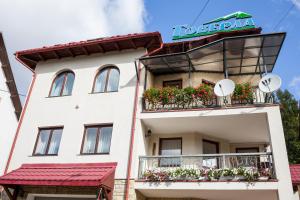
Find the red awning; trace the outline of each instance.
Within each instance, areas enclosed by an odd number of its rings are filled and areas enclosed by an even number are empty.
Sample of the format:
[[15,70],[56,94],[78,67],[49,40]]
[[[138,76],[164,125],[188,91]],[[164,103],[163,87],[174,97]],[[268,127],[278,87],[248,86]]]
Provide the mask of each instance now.
[[292,164],[291,163],[290,168],[291,177],[293,185],[300,185],[300,164]]
[[23,185],[40,186],[97,186],[95,187],[102,186],[108,188],[113,189],[114,181],[114,176],[115,170],[117,163],[81,163],[79,164],[24,164],[19,168],[11,172],[0,177],[0,185],[7,186],[14,185],[18,185],[25,186]]

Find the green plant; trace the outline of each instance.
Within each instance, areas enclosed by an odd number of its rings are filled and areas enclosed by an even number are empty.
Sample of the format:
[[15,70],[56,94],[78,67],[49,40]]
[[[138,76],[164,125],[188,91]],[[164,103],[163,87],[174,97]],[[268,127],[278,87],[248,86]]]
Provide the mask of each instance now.
[[237,167],[239,168],[235,169],[235,175],[240,176],[244,176],[246,171],[246,168],[242,167]]
[[221,177],[222,173],[222,170],[218,169],[210,169],[208,172],[208,179],[211,180],[217,180]]
[[248,170],[244,173],[244,177],[245,176],[247,181],[249,182],[256,181],[257,180],[259,176],[258,172],[256,172],[256,171],[252,169],[253,170]]
[[195,90],[195,91],[197,98],[205,104],[206,103],[209,101],[211,101],[213,97],[213,90],[212,86],[211,86],[207,84],[202,84],[198,86]]
[[195,88],[191,87],[187,87],[183,89],[185,97],[186,103],[189,105],[193,102],[195,98],[195,94],[196,92]]
[[199,174],[197,170],[193,169],[189,169],[177,168],[174,172],[173,170],[172,176],[174,179],[181,178],[188,178],[195,179],[199,178]]
[[160,181],[166,181],[170,180],[171,173],[169,171],[159,170],[146,170],[143,174],[143,178],[147,181],[155,182]]
[[247,83],[236,84],[233,94],[233,99],[243,101],[247,101],[245,102],[249,103],[253,102],[254,96],[253,90],[250,83],[249,82],[245,82]]
[[223,169],[222,172],[222,176],[234,176],[234,170],[232,169]]
[[166,105],[172,103],[172,101],[174,97],[174,89],[176,88],[170,87],[165,87],[161,89],[160,92],[160,100],[163,105]]
[[151,89],[147,89],[144,93],[143,96],[145,99],[146,100],[153,106],[155,107],[158,103],[160,99],[160,90],[156,88],[149,88]]

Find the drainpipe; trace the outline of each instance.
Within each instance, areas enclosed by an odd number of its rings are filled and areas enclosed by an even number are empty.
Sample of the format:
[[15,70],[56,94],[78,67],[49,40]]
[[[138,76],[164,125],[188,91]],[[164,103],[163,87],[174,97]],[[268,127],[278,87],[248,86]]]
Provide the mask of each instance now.
[[[130,145],[128,161],[127,174],[126,182],[125,195],[125,200],[129,200],[129,194],[130,182],[132,163],[133,152],[134,138],[136,122],[136,115],[138,103],[138,95],[139,91],[140,79],[138,79],[136,84],[134,101],[134,105],[132,119],[131,132],[130,141]],[[145,54],[141,57],[150,55],[162,49],[163,47],[163,43],[161,40],[161,46],[157,49],[151,52]],[[140,77],[141,71],[141,65],[139,61],[138,66],[138,72],[137,76]]]
[[[36,75],[33,71],[33,76],[29,89],[28,94],[25,101],[24,108],[22,110],[16,131],[9,155],[6,165],[4,173],[5,174],[7,173],[9,168],[10,162],[11,161],[14,150],[19,133],[23,120],[27,107],[31,94],[34,83],[36,78]],[[28,68],[30,69],[31,68],[22,61],[18,58],[18,53],[15,57],[17,60]]]

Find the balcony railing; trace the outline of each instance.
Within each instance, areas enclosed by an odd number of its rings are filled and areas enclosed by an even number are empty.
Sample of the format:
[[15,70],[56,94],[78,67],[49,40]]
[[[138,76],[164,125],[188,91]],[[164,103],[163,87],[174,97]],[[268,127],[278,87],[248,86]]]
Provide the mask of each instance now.
[[152,182],[157,181],[251,181],[265,181],[276,178],[273,166],[272,153],[232,153],[228,154],[212,154],[192,155],[170,156],[139,156],[139,172],[138,176],[139,180],[150,181]]
[[273,95],[264,93],[260,91],[258,87],[253,87],[253,98],[249,100],[245,99],[239,99],[232,96],[220,97],[214,96],[210,99],[204,101],[198,98],[195,98],[186,102],[176,102],[175,98],[170,100],[169,102],[164,104],[162,101],[157,101],[159,102],[152,103],[148,101],[144,98],[142,100],[143,111],[158,111],[179,110],[192,109],[211,108],[215,108],[225,106],[229,107],[234,106],[240,106],[270,104],[274,103],[274,99]]

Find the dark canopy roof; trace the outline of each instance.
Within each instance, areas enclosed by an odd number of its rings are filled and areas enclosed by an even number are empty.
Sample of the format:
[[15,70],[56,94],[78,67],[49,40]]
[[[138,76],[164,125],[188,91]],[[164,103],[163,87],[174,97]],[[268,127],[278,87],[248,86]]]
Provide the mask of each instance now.
[[270,34],[257,34],[225,37],[201,46],[195,47],[186,51],[175,53],[169,53],[158,55],[154,55],[141,58],[140,60],[146,67],[150,71],[155,74],[160,74],[195,71],[204,72],[224,73],[226,68],[229,75],[252,74],[258,74],[262,71],[264,66],[266,66],[268,72],[272,72],[273,69],[283,43],[285,37],[285,33],[272,33]]

